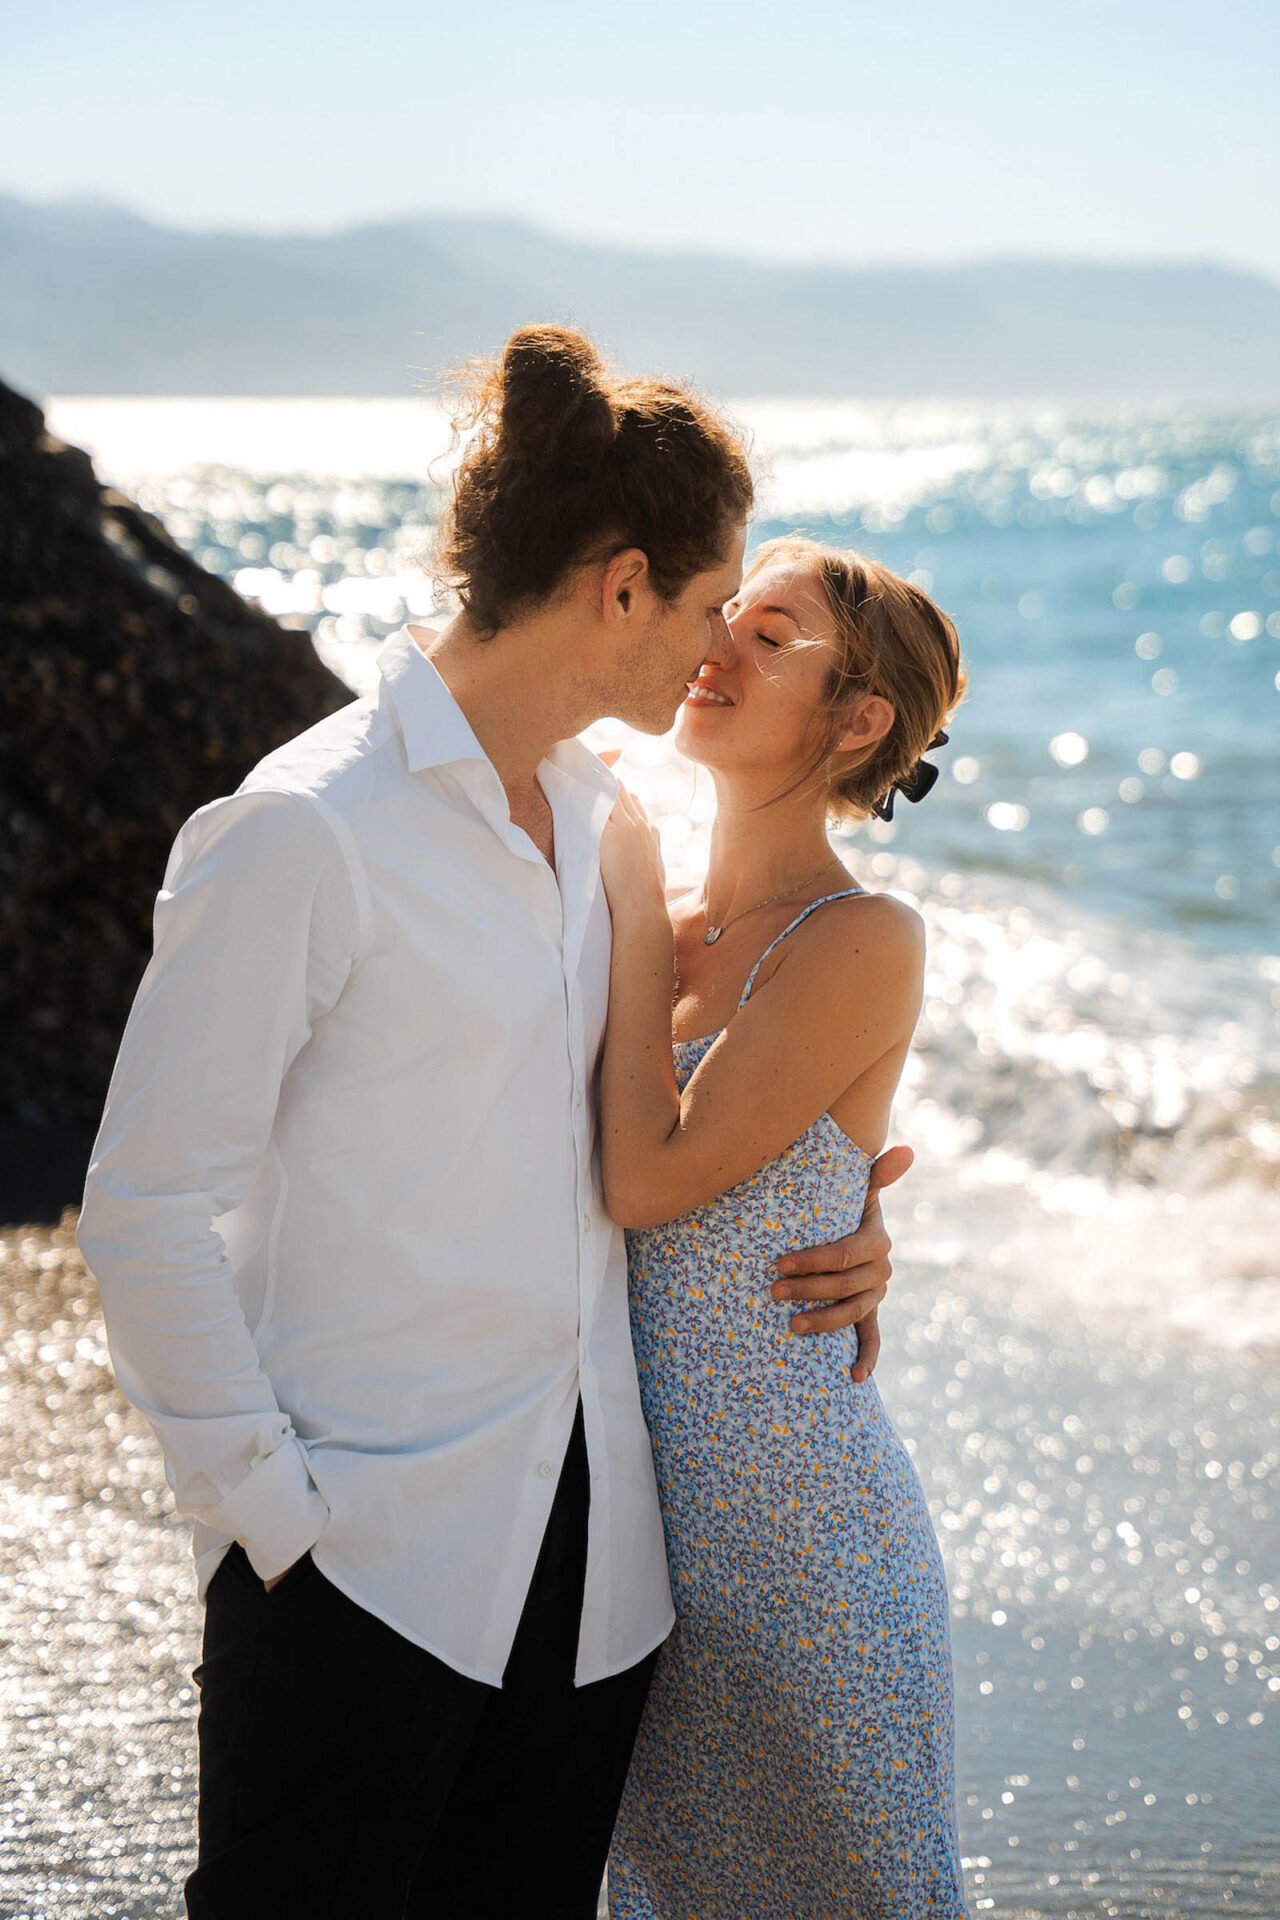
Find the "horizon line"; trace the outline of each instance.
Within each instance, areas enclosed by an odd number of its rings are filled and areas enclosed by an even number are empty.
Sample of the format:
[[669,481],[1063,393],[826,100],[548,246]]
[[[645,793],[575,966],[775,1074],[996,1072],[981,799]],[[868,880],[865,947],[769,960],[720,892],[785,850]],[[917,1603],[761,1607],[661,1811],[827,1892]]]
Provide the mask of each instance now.
[[432,221],[517,228],[561,244],[646,258],[712,260],[790,272],[822,270],[873,274],[899,271],[952,272],[1007,266],[1082,268],[1122,271],[1209,270],[1253,279],[1280,290],[1280,270],[1236,263],[1212,254],[1145,256],[1001,251],[963,255],[879,256],[867,259],[766,255],[690,243],[634,243],[626,245],[566,229],[523,213],[422,206],[396,213],[371,214],[322,225],[285,224],[254,226],[225,221],[189,224],[95,192],[63,193],[37,199],[0,184],[0,198],[34,210],[76,209],[121,215],[159,232],[195,237],[240,237],[264,240],[334,240],[369,230]]

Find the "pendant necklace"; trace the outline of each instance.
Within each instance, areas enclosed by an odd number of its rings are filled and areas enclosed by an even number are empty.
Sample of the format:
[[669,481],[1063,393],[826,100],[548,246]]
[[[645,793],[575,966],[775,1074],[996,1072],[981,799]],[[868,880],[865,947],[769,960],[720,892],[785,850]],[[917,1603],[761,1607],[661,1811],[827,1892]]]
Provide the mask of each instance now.
[[742,918],[794,896],[832,867],[845,864],[833,855],[827,862],[787,891],[780,893],[743,910],[718,925],[711,924],[707,915],[707,905],[705,883],[702,891],[701,908],[707,922],[707,930],[703,938],[703,944],[709,947],[715,944],[726,930]]

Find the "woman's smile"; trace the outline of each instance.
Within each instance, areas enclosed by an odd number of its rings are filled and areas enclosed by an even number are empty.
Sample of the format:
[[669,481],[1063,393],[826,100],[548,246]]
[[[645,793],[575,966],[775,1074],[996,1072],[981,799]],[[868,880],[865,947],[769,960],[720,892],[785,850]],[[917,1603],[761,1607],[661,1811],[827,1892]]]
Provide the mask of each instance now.
[[685,705],[693,707],[732,707],[736,704],[732,699],[706,679],[701,677],[688,684],[689,690]]

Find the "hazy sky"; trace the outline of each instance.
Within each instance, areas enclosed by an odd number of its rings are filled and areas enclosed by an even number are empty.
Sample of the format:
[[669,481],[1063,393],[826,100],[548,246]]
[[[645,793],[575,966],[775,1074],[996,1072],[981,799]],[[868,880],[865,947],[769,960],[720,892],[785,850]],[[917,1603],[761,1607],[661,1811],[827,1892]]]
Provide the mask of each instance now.
[[307,5],[66,0],[10,11],[0,89],[0,188],[40,199],[93,192],[180,225],[318,229],[421,209],[517,214],[564,233],[622,243],[843,261],[1019,255],[1215,259],[1280,277],[1280,151],[1274,103],[1280,66],[1280,0],[771,0],[652,0],[644,7],[529,0],[517,4],[310,0]]

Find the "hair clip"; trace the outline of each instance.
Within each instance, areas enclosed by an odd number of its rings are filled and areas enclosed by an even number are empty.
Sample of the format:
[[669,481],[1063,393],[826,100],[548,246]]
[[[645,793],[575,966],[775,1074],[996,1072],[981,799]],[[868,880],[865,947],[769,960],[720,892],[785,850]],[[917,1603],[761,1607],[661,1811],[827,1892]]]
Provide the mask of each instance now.
[[[911,803],[918,803],[929,793],[939,777],[939,767],[921,758],[909,773],[890,787],[887,792],[872,804],[872,812],[881,819],[892,822],[895,793],[899,790]],[[944,731],[939,731],[929,743],[926,752],[948,743],[949,735]]]

